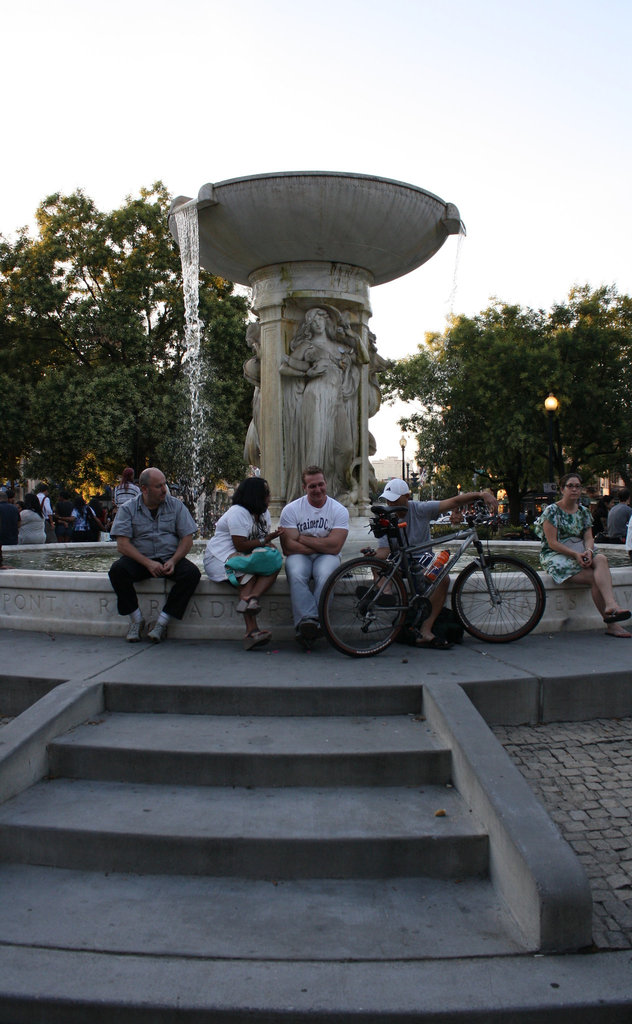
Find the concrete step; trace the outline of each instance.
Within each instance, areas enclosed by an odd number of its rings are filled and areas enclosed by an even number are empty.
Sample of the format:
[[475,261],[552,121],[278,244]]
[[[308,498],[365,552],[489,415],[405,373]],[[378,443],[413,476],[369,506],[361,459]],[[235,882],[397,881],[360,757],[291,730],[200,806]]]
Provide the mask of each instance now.
[[141,951],[147,957],[185,957],[251,960],[263,957],[271,961],[353,961],[505,955],[524,951],[496,897],[488,879],[441,880],[421,878],[350,880],[314,879],[275,882],[231,878],[106,874],[14,864],[0,865],[0,888],[12,898],[0,900],[0,931],[2,943],[126,956]]
[[38,784],[0,806],[0,861],[104,871],[225,876],[268,879],[326,878],[467,877],[488,874],[488,838],[452,788],[429,785],[421,787],[229,788],[134,784],[60,779]]
[[135,782],[222,786],[377,786],[445,784],[450,781],[451,751],[439,745],[428,725],[417,716],[288,718],[136,714],[104,714],[49,744],[50,776]]
[[421,680],[418,685],[398,685],[382,680],[372,684],[361,682],[367,673],[358,665],[358,683],[352,685],[342,681],[339,671],[317,683],[308,673],[302,679],[297,673],[284,680],[279,676],[271,683],[268,672],[252,682],[250,672],[247,681],[228,676],[220,683],[214,680],[182,683],[170,681],[160,682],[134,681],[133,676],[123,681],[105,683],[105,705],[108,710],[118,712],[143,712],[179,714],[269,716],[371,715],[375,716],[417,714],[421,712],[422,696]]
[[84,951],[0,945],[0,975],[4,980],[0,1011],[1,1024],[630,1024],[630,974],[629,951],[584,956],[511,956],[453,959],[322,963],[313,961],[283,963],[276,960],[209,960],[205,958],[94,954]]

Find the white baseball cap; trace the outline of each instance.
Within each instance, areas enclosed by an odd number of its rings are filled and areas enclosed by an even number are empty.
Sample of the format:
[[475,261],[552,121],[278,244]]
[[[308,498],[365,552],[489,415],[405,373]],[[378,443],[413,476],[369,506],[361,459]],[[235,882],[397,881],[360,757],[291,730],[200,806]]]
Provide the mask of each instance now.
[[402,479],[398,478],[394,478],[389,481],[380,497],[388,501],[394,501],[406,494],[410,493],[409,485]]

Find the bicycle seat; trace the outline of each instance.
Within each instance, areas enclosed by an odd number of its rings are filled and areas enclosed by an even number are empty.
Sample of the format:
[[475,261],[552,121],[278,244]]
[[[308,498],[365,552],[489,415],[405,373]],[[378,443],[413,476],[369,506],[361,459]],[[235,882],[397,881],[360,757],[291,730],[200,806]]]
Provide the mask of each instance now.
[[408,510],[406,506],[392,506],[376,505],[371,507],[371,511],[374,516],[386,516],[390,517],[391,513],[398,518],[403,515],[405,516]]
[[401,527],[405,527],[405,521],[401,521],[406,515],[408,509],[404,506],[386,506],[378,505],[371,508],[374,517],[369,527],[377,539],[386,536],[396,538]]

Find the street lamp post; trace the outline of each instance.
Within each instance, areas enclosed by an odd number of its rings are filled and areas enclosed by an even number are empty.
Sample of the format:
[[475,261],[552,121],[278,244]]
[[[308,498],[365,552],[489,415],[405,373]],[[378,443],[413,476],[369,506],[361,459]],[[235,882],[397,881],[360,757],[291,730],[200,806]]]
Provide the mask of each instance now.
[[400,439],[401,455],[402,469],[401,476],[404,481],[406,479],[405,466],[405,452],[407,441],[406,437],[403,433]]
[[559,406],[557,398],[550,392],[544,403],[548,416],[548,440],[549,444],[548,453],[548,473],[549,483],[553,483],[553,458],[554,454],[553,439],[553,417]]

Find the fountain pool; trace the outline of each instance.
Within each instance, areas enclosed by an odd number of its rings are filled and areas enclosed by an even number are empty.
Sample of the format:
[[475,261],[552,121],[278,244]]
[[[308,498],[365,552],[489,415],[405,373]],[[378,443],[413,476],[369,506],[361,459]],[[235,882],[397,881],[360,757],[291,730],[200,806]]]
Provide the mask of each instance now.
[[[4,549],[5,564],[17,570],[52,572],[91,572],[106,573],[117,555],[115,544],[95,543],[69,546],[57,544],[21,546]],[[534,568],[539,569],[539,542],[505,542],[490,542],[489,548],[492,552],[510,555],[521,559]],[[631,566],[628,553],[623,546],[609,545],[600,549],[606,552],[611,568]],[[196,541],[189,557],[203,570],[203,555],[206,541]],[[456,571],[460,571],[476,554],[471,548],[462,558]],[[355,545],[348,543],[343,552],[344,558],[353,557],[360,552],[353,549]],[[438,537],[436,546],[441,547],[441,541]]]

